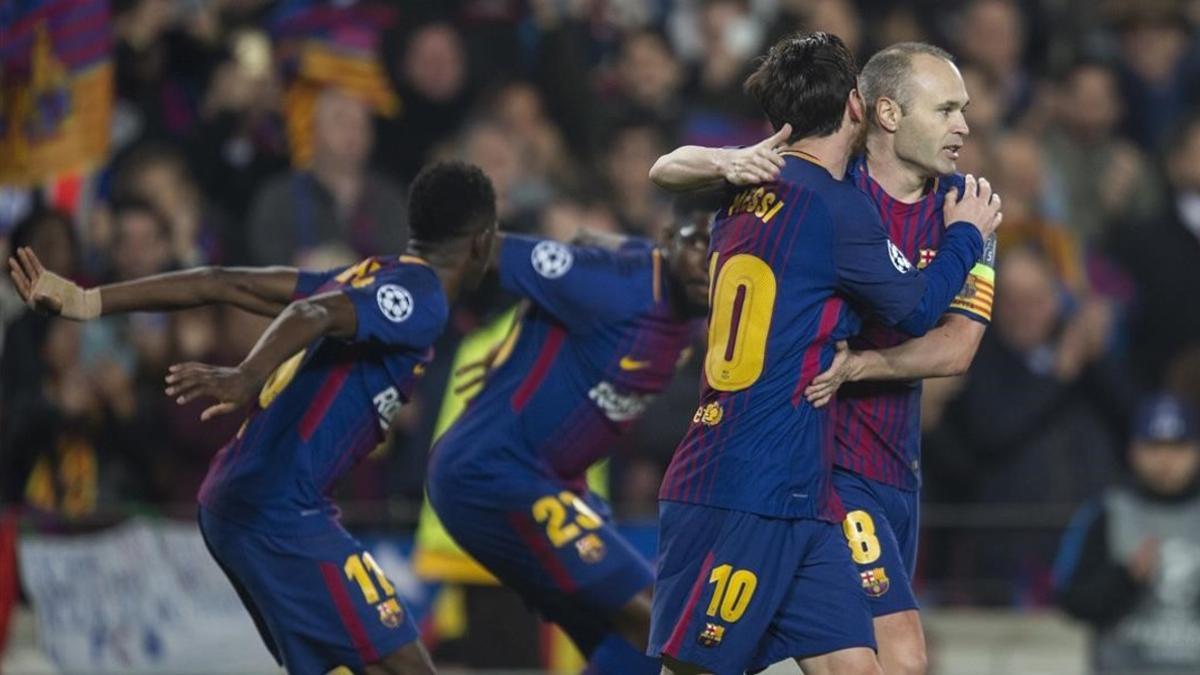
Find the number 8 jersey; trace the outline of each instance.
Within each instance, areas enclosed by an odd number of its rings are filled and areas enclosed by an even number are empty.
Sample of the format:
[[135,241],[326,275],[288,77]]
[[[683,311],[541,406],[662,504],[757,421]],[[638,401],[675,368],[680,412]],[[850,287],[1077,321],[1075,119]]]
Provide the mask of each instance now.
[[930,266],[920,272],[887,237],[873,203],[852,185],[835,180],[827,170],[802,153],[787,153],[779,181],[746,188],[735,194],[713,224],[710,258],[709,336],[698,407],[668,469],[659,496],[661,500],[694,503],[772,516],[840,521],[844,514],[830,484],[833,443],[832,406],[814,410],[802,396],[806,385],[833,361],[834,343],[857,333],[865,314],[917,336],[933,326],[960,288],[983,246],[978,230],[966,222],[948,226],[940,254]]

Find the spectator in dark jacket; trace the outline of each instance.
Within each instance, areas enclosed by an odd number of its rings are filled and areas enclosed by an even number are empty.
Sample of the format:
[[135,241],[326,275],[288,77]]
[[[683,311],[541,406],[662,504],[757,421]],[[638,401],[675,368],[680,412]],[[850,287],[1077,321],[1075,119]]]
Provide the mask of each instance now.
[[1200,433],[1194,413],[1177,397],[1162,395],[1149,399],[1140,410],[1128,456],[1134,475],[1131,485],[1109,489],[1102,498],[1082,508],[1064,538],[1054,573],[1058,600],[1066,611],[1094,628],[1094,670],[1099,673],[1200,673]]

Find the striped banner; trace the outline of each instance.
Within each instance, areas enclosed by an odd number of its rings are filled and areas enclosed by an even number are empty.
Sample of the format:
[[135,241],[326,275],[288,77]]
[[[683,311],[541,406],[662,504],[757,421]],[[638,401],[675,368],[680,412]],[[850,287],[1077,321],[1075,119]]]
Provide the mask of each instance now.
[[31,185],[52,179],[60,174],[89,169],[107,159],[113,96],[110,13],[107,0],[9,0],[0,4],[0,184]]
[[390,117],[399,112],[400,104],[379,58],[379,48],[382,32],[395,23],[396,13],[393,8],[370,2],[333,4],[319,0],[288,0],[272,14],[271,31],[276,44],[276,61],[285,82],[285,109],[287,132],[294,166],[307,168],[312,158],[312,116],[317,96],[325,87],[336,86],[364,99],[377,114]]

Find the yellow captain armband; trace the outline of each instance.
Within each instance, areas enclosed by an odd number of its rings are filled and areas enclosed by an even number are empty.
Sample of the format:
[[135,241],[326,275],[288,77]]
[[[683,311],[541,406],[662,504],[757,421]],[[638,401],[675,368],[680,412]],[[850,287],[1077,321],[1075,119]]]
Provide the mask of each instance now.
[[959,293],[950,304],[950,310],[956,310],[985,323],[990,323],[994,296],[995,271],[992,266],[980,262],[975,264],[968,274],[963,286]]

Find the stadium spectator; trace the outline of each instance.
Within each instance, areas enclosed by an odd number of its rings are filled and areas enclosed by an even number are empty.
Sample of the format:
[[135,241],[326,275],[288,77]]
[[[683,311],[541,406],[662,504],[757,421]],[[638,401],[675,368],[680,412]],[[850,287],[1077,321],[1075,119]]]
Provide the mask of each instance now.
[[[243,30],[230,37],[231,56],[215,68],[201,103],[197,126],[185,140],[193,171],[207,196],[236,222],[242,222],[249,210],[255,189],[270,177],[289,168],[283,120],[280,115],[281,85],[271,63],[271,46],[262,30]],[[246,255],[243,229],[230,247],[231,256],[226,262],[244,262],[231,254]]]
[[5,501],[72,518],[84,517],[134,501],[144,501],[149,495],[144,460],[153,453],[150,414],[138,398],[136,385],[124,367],[105,354],[87,350],[80,325],[61,319],[48,319],[40,325],[38,350],[32,363],[22,364],[22,372],[36,376],[6,387],[2,449]]
[[683,95],[688,110],[681,132],[685,143],[709,146],[748,145],[761,139],[764,128],[760,115],[741,88],[751,69],[751,59],[760,52],[765,34],[763,26],[756,21],[747,4],[738,0],[714,0],[701,4],[690,30],[694,32],[699,50]]
[[397,119],[381,122],[379,142],[375,150],[380,165],[405,185],[412,180],[433,149],[453,136],[462,128],[473,105],[474,92],[470,85],[470,75],[468,59],[459,30],[449,23],[435,21],[418,26],[405,36],[390,35],[385,48],[388,69],[392,76],[404,108]]
[[[1032,245],[1004,251],[998,260],[996,304],[993,327],[984,340],[961,391],[945,410],[943,422],[953,430],[960,444],[957,451],[971,457],[970,485],[962,487],[971,502],[984,505],[1040,505],[1044,508],[1078,505],[1110,483],[1117,471],[1119,447],[1130,391],[1122,366],[1107,354],[1113,316],[1105,303],[1080,299],[1074,307],[1048,256]],[[1013,580],[1017,586],[995,589],[979,586],[974,600],[1004,604],[1016,601],[1045,602],[1048,598],[1048,569],[1054,546],[1053,536],[1024,535],[1016,548],[999,536],[965,533],[958,545],[973,561],[965,566],[972,578]]]
[[1169,360],[1185,347],[1200,343],[1200,305],[1194,302],[1179,301],[1181,289],[1200,288],[1200,117],[1194,116],[1179,125],[1170,142],[1165,165],[1171,195],[1164,208],[1150,215],[1136,226],[1116,233],[1111,248],[1112,254],[1123,263],[1138,285],[1138,295],[1131,319],[1132,358],[1143,378],[1152,383],[1159,381]]
[[469,126],[461,137],[457,156],[467,162],[480,166],[492,180],[496,191],[498,215],[501,223],[524,230],[531,229],[535,211],[543,207],[553,194],[549,176],[537,173],[523,155],[518,141],[499,124],[491,120],[480,120]]
[[654,31],[646,30],[629,34],[622,44],[615,70],[616,78],[616,89],[612,103],[617,115],[643,115],[652,118],[663,133],[673,136],[677,131],[682,113],[680,93],[683,82],[683,71],[682,66],[663,35]]
[[1055,570],[1057,597],[1063,609],[1092,628],[1093,671],[1100,674],[1120,673],[1189,674],[1200,669],[1200,496],[1200,431],[1194,413],[1180,398],[1161,394],[1145,401],[1139,412],[1127,456],[1133,475],[1081,509],[1063,539]]
[[655,125],[632,119],[616,128],[610,136],[604,167],[610,202],[615,209],[623,231],[629,234],[657,238],[658,230],[669,217],[669,204],[650,180],[649,171],[655,160],[668,149]]
[[1061,79],[1053,125],[1043,140],[1045,159],[1051,181],[1061,201],[1062,212],[1046,214],[1063,222],[1085,243],[1099,245],[1105,236],[1115,228],[1124,227],[1151,217],[1161,206],[1161,187],[1146,158],[1134,145],[1116,135],[1123,105],[1113,70],[1099,61],[1082,60],[1068,68]]
[[1011,124],[1029,105],[1032,95],[1031,79],[1023,63],[1027,32],[1026,22],[1015,0],[974,0],[966,5],[958,19],[957,29],[953,34],[958,51],[966,62],[977,64],[998,82],[1002,119]]
[[374,140],[369,106],[363,101],[335,87],[328,87],[318,98],[314,108],[313,163],[310,170],[296,170],[269,181],[256,197],[249,224],[250,247],[253,260],[259,264],[301,264],[312,249],[333,242],[340,242],[361,258],[384,251],[401,251],[407,241],[404,200],[401,190],[389,180],[372,172],[367,165]]
[[149,143],[135,146],[124,160],[119,162],[115,178],[115,193],[118,199],[129,198],[145,200],[169,222],[172,257],[182,266],[220,263],[228,258],[244,259],[243,255],[225,248],[237,240],[239,229],[235,229],[222,213],[209,204],[193,177],[183,153],[167,144]]
[[1153,0],[1149,2],[1127,3],[1111,3],[1110,14],[1116,24],[1122,58],[1119,71],[1121,91],[1128,107],[1123,129],[1145,150],[1152,151],[1161,148],[1174,122],[1185,115],[1197,102],[1200,89],[1200,56],[1189,42],[1192,30],[1181,2]]

